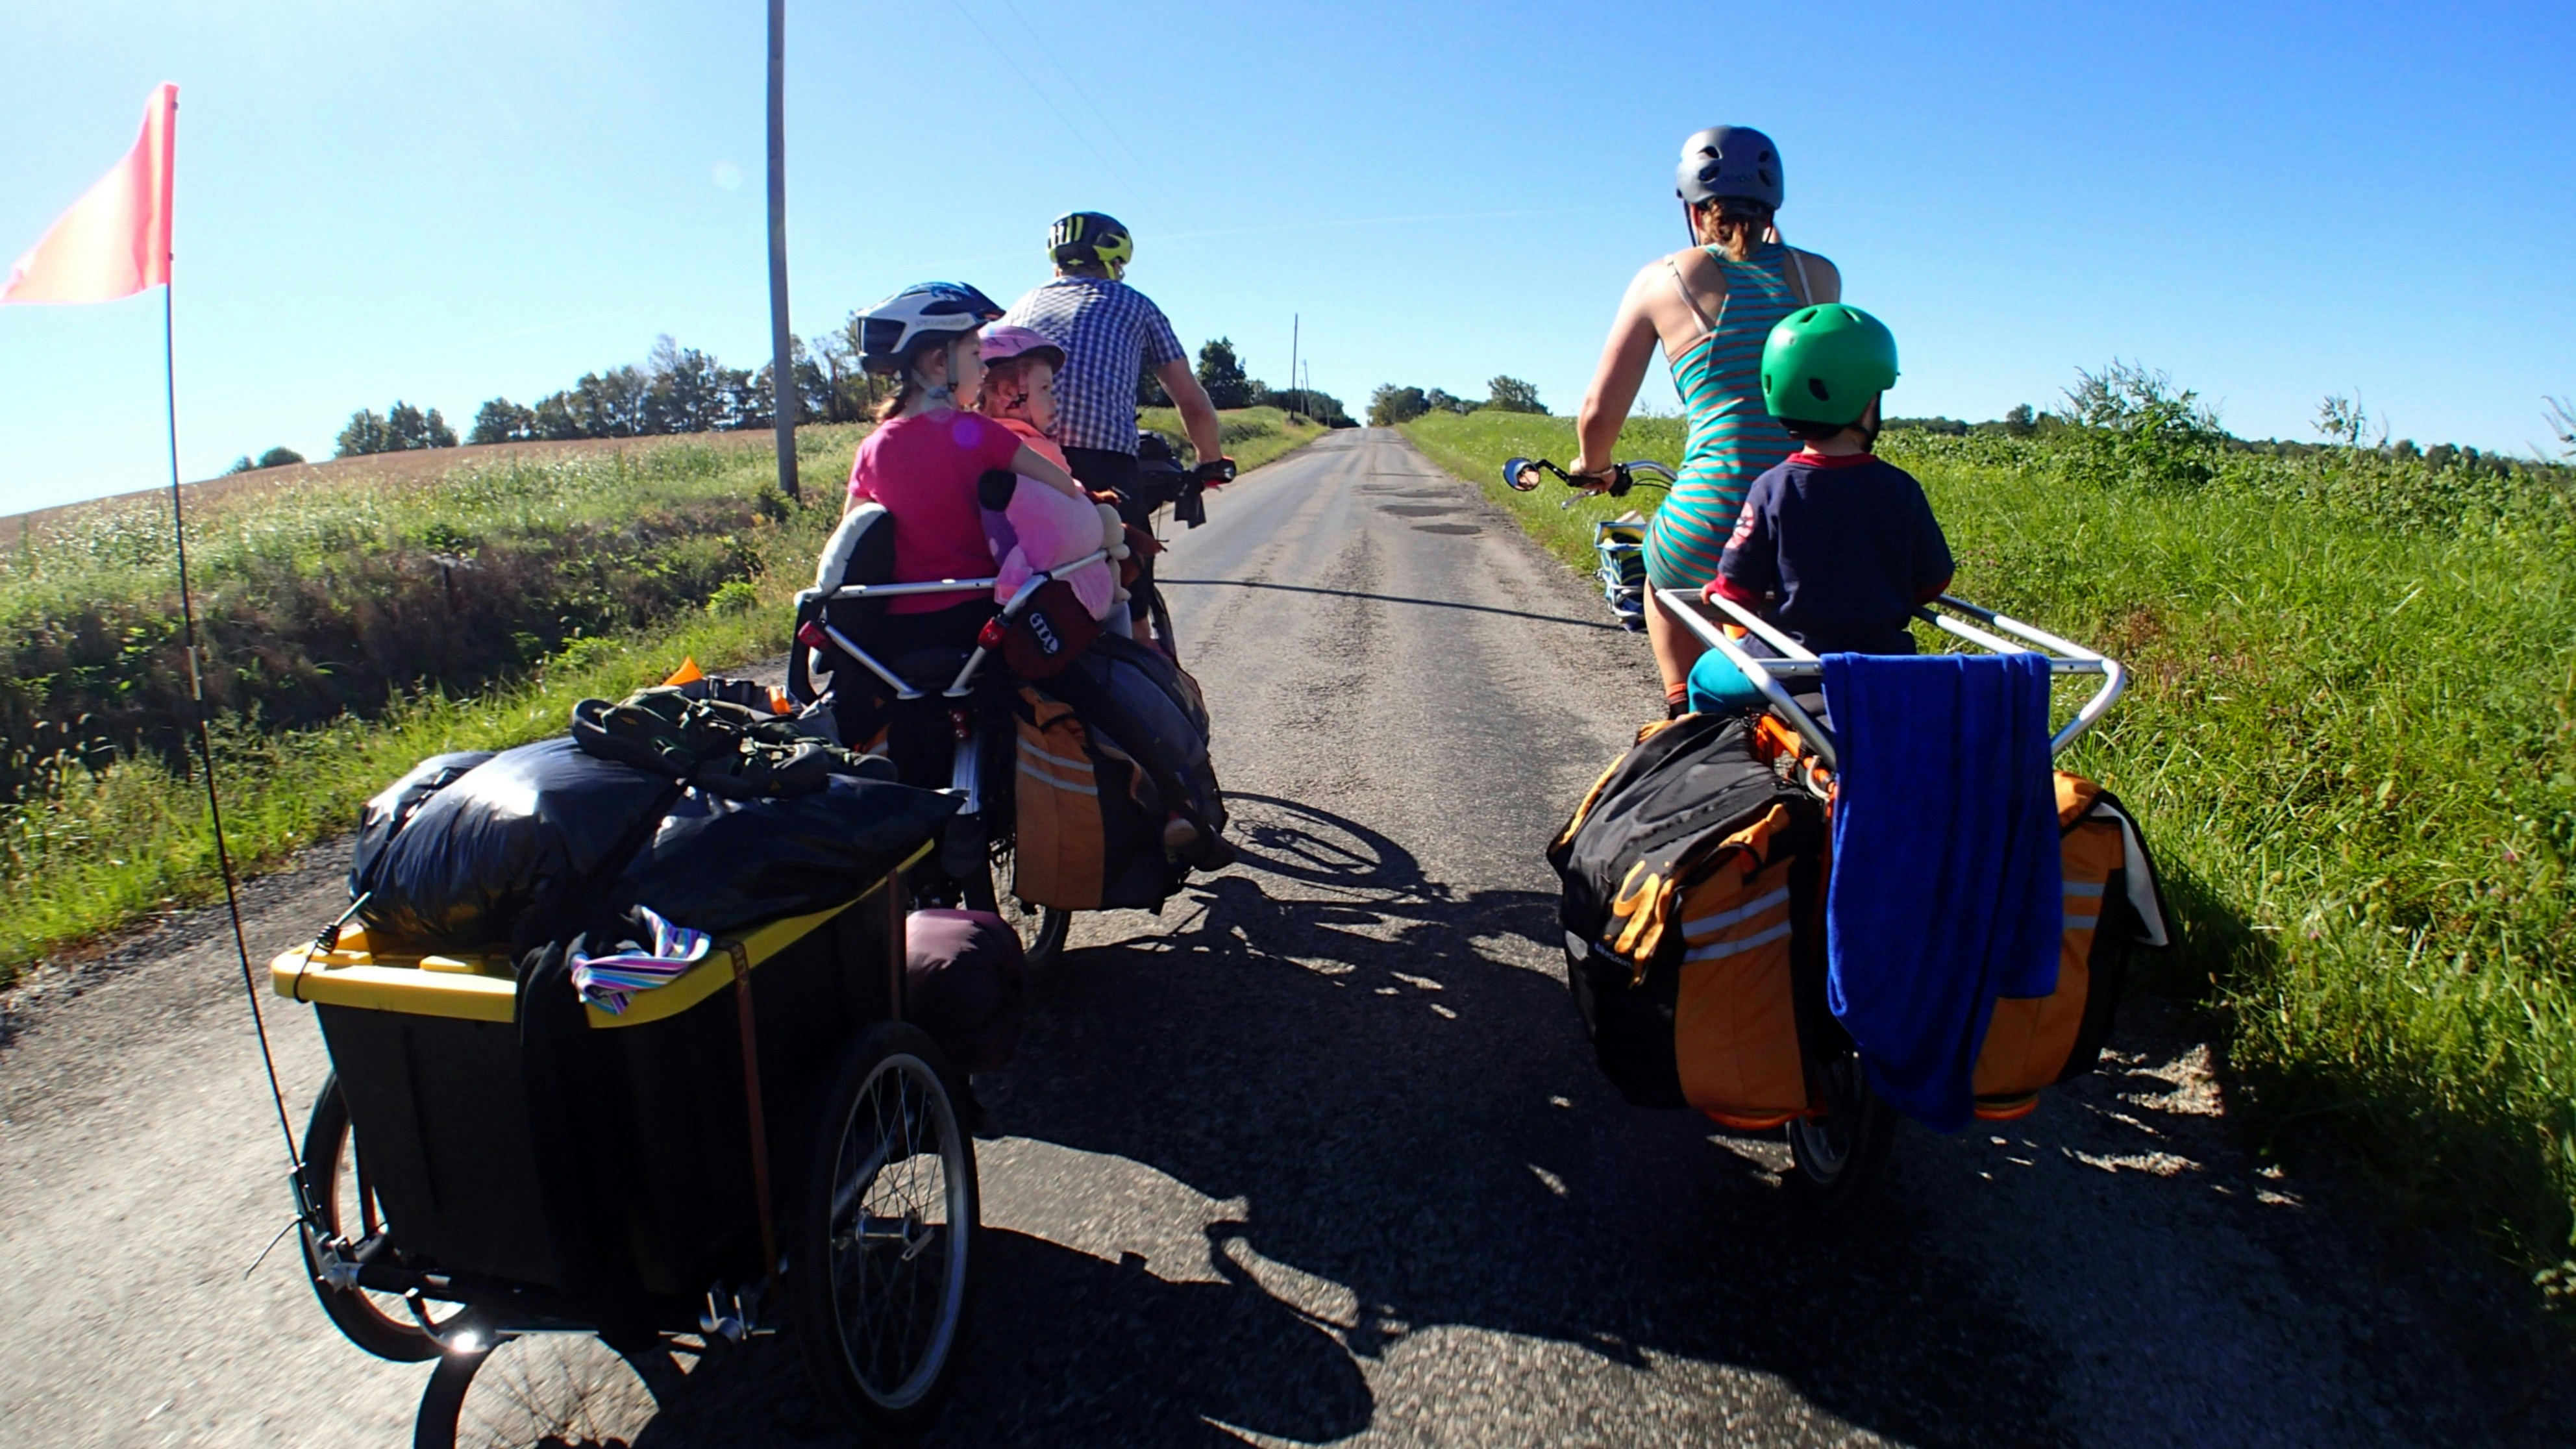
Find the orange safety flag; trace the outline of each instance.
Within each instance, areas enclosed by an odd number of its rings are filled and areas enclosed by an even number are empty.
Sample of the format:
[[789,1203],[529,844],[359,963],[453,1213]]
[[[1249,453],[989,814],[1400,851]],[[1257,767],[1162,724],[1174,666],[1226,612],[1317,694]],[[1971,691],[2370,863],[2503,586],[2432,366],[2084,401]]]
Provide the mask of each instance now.
[[169,282],[172,226],[173,148],[178,87],[165,82],[148,99],[140,135],[130,153],[65,213],[35,246],[18,259],[0,290],[0,303],[88,303],[118,299]]

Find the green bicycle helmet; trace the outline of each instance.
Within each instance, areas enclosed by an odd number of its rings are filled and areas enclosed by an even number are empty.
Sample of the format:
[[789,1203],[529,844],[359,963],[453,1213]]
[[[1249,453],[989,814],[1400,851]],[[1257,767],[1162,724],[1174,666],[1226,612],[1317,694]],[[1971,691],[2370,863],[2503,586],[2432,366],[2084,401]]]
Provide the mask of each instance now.
[[1896,344],[1888,327],[1866,312],[1837,302],[1802,308],[1783,319],[1768,336],[1761,363],[1761,382],[1766,408],[1777,419],[1847,427],[1860,421],[1874,396],[1893,386],[1899,375]]

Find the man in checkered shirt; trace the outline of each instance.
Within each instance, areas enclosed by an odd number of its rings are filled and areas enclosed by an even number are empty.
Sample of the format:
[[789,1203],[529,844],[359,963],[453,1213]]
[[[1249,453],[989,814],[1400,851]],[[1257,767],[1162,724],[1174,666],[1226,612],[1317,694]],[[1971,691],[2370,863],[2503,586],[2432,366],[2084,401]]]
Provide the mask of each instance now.
[[1059,417],[1054,433],[1076,478],[1090,488],[1134,501],[1139,494],[1137,400],[1140,375],[1149,366],[1177,407],[1201,463],[1224,459],[1218,418],[1165,314],[1146,296],[1119,279],[1133,254],[1132,237],[1122,225],[1102,213],[1078,212],[1056,221],[1049,236],[1056,277],[1019,298],[1000,322],[1034,330],[1066,351],[1066,362],[1055,383]]

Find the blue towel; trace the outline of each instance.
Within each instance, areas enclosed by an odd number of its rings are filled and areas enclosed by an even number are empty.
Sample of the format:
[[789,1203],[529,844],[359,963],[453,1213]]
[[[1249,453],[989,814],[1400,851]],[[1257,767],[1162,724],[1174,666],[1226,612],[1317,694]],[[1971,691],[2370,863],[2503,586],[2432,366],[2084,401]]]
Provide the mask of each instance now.
[[1832,827],[1832,871],[1827,906],[1828,1002],[1861,1050],[1872,1088],[1900,1110],[1941,1132],[1962,1128],[1972,1115],[1971,1075],[1998,995],[2043,996],[2055,989],[2064,909],[2048,724],[2049,678],[2046,659],[2036,654],[1888,656],[1824,655],[1825,695],[1838,741],[1839,783]]

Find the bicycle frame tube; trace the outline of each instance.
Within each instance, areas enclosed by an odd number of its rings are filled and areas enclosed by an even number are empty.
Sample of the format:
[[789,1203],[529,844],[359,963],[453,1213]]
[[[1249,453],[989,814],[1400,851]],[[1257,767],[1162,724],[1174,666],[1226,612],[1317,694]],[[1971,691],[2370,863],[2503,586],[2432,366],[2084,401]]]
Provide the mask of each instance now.
[[[799,607],[817,596],[829,601],[916,596],[945,593],[970,594],[991,591],[999,581],[995,578],[963,580],[950,579],[904,583],[845,586],[828,591],[805,591],[798,596]],[[833,643],[895,691],[897,700],[907,702],[926,698],[926,692],[909,684],[835,626],[822,626]],[[1109,556],[1105,548],[1050,572],[1035,573],[1008,601],[999,615],[1006,623],[1017,618],[1040,588],[1057,577],[1105,560]],[[964,698],[990,651],[979,642],[952,683],[942,692],[944,698]]]
[[[1670,589],[1657,591],[1660,600],[1697,638],[1730,659],[1831,768],[1838,768],[1832,733],[1796,703],[1780,681],[1822,678],[1820,659],[1744,606],[1726,599]],[[2097,723],[2125,692],[2128,673],[2118,661],[2012,618],[1946,594],[1933,601],[1945,614],[1926,607],[1916,615],[1955,637],[1993,653],[2037,652],[2047,656],[2051,675],[2099,676],[2102,681],[2072,719],[2051,737],[2051,757],[2061,753]],[[1754,655],[1703,611],[1703,604],[1721,610],[1730,620],[1780,651],[1783,657],[1768,659]]]

